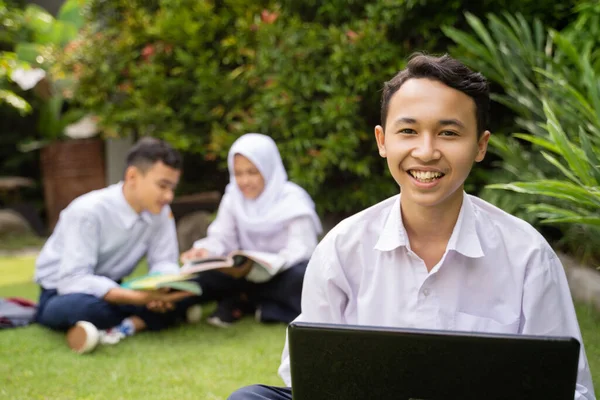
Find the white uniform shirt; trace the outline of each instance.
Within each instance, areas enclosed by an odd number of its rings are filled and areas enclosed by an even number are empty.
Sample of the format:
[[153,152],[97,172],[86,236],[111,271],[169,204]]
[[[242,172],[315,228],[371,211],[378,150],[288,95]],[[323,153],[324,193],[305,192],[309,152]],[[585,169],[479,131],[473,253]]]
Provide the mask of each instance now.
[[[400,195],[390,198],[341,222],[318,244],[307,270],[302,293],[302,313],[295,321],[501,333],[567,336],[575,337],[582,343],[575,399],[595,399],[591,377],[572,300],[563,267],[549,244],[532,226],[480,199],[465,194],[459,216],[442,259],[428,274],[425,263],[411,250],[400,212]],[[291,385],[287,340],[279,372],[287,386]]]
[[[207,237],[196,241],[192,247],[207,249],[212,255],[225,256],[231,251],[238,250],[258,251],[278,255],[274,270],[278,273],[302,261],[309,260],[317,244],[318,233],[310,216],[299,217],[292,220],[279,230],[268,235],[253,233],[239,229],[237,222],[231,209],[234,206],[229,196],[225,195],[222,200],[216,218],[208,228]],[[256,282],[268,281],[271,277],[266,269],[254,266],[246,278],[251,281]]]
[[175,226],[170,207],[166,206],[159,215],[153,215],[147,212],[136,213],[126,201],[122,189],[123,183],[118,183],[105,188],[88,193],[77,198],[62,211],[54,231],[42,249],[36,262],[35,281],[47,289],[57,289],[59,294],[76,293],[86,293],[102,298],[110,289],[119,286],[116,282],[130,274],[135,268],[142,257],[146,255],[150,272],[171,273],[179,273],[177,237]]

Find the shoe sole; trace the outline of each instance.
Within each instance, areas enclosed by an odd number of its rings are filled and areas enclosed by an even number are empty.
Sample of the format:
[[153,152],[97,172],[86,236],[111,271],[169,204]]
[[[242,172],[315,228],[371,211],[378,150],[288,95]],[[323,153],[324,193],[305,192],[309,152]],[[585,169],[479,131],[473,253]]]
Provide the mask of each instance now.
[[86,324],[91,325],[90,323],[82,322],[81,321],[67,331],[67,344],[72,350],[80,354],[91,352],[98,345],[98,334],[96,328],[92,325],[91,329]]

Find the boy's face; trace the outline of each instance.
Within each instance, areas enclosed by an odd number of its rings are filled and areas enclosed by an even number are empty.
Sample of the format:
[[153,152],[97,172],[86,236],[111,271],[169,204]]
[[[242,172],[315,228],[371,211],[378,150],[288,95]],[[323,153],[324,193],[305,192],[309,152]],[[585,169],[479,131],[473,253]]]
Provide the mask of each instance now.
[[407,202],[426,207],[452,204],[452,200],[462,196],[463,185],[474,163],[484,159],[490,135],[488,130],[478,138],[475,103],[469,96],[438,81],[412,78],[406,81],[390,99],[385,129],[379,126],[374,129],[380,155],[387,159],[389,169],[392,175],[401,188],[403,204]]
[[128,168],[126,175],[126,179],[131,185],[135,199],[136,205],[136,211],[140,212],[145,210],[153,214],[159,214],[165,205],[170,204],[173,200],[175,190],[180,178],[181,171],[168,166],[160,161],[154,164],[144,172],[134,166]]

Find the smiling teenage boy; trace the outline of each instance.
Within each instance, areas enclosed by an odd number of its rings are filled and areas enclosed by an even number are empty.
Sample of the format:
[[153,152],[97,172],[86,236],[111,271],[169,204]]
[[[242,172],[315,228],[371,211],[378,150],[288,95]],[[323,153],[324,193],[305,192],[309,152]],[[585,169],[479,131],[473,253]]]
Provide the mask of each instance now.
[[[482,200],[464,193],[464,183],[474,163],[483,161],[490,136],[488,129],[489,89],[485,78],[448,56],[438,57],[415,55],[406,67],[384,85],[381,106],[381,125],[374,129],[380,156],[387,159],[389,170],[401,189],[401,193],[343,221],[327,234],[315,250],[307,269],[302,294],[302,313],[295,321],[518,334],[572,336],[582,341],[571,297],[562,265],[547,241],[530,225]],[[273,399],[292,399],[287,342],[279,371],[287,387],[277,388],[259,385],[242,388],[230,396],[230,400]],[[575,399],[594,399],[593,385],[583,345],[581,349]]]
[[175,224],[169,207],[180,177],[182,160],[180,154],[165,142],[151,138],[143,138],[129,150],[126,161],[127,165],[123,182],[79,196],[61,213],[56,228],[42,249],[36,263],[35,279],[41,288],[36,322],[53,329],[67,331],[67,342],[72,349],[81,353],[90,352],[98,344],[112,344],[143,329],[159,330],[175,322],[182,312],[175,303],[191,294],[183,292],[136,291],[120,287],[119,282],[133,271],[142,257],[146,256],[150,272],[175,274],[179,271],[177,242]]

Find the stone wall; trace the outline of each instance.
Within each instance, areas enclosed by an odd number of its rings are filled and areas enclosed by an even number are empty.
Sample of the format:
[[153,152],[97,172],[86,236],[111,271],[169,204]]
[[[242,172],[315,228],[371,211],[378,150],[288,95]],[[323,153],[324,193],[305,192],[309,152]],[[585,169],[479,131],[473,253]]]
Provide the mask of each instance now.
[[592,267],[580,265],[575,259],[568,255],[562,253],[558,253],[560,259],[564,266],[571,293],[573,297],[576,301],[591,305],[600,312],[600,272]]

